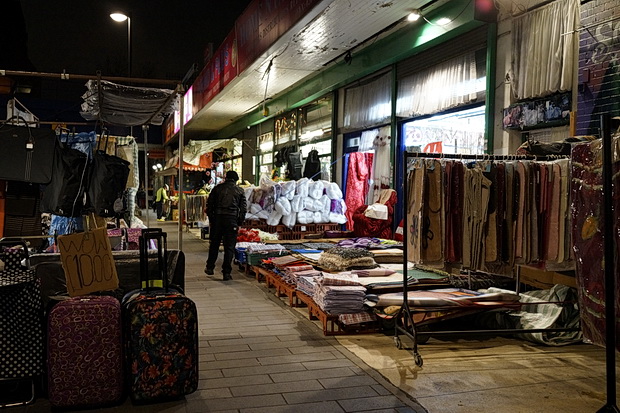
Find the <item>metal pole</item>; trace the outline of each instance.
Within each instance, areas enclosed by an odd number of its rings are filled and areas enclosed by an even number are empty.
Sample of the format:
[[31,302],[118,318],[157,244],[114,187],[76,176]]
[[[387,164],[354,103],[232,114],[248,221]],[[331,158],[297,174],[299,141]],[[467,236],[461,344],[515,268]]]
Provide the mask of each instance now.
[[606,337],[605,341],[606,359],[606,384],[607,402],[605,406],[600,409],[597,413],[612,412],[619,412],[616,402],[616,370],[615,359],[616,335],[615,294],[615,232],[612,189],[613,185],[612,150],[612,140],[609,128],[609,120],[608,115],[601,115],[600,120],[600,129],[603,151],[603,168],[602,166],[604,200],[603,204],[604,210],[604,246],[605,294],[605,319]]
[[178,181],[179,193],[179,201],[178,206],[179,210],[178,217],[178,249],[182,252],[183,238],[183,214],[185,201],[183,194],[183,167],[184,163],[183,159],[184,137],[184,123],[185,112],[183,91],[184,89],[180,84],[177,89],[181,92],[179,93],[180,99],[180,120],[179,143],[179,147],[178,151],[179,155]]
[[[63,80],[90,80],[98,76],[77,74],[61,73],[35,72],[24,71],[6,70],[0,68],[0,77],[7,76],[17,76],[30,77],[47,78]],[[141,78],[131,78],[119,76],[100,76],[100,80],[105,80],[113,82],[129,82],[134,84],[139,83],[155,85],[174,85],[179,82],[176,80],[153,79]]]
[[148,133],[149,125],[142,125],[144,140],[144,180],[146,203],[146,224],[147,228],[150,227],[149,209],[148,180]]
[[131,18],[129,15],[127,19],[128,39],[128,77],[131,78],[132,74],[132,58],[131,54],[132,50],[131,27]]

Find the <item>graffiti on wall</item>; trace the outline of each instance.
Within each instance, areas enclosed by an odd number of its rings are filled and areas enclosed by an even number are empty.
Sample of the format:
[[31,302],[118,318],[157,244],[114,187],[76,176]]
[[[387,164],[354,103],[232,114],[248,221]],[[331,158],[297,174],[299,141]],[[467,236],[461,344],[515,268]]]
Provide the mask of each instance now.
[[583,28],[580,33],[577,128],[577,135],[598,135],[599,119],[602,114],[620,115],[620,20],[612,14],[613,10],[597,6],[599,2],[591,2],[582,5],[581,10],[582,19],[581,23]]

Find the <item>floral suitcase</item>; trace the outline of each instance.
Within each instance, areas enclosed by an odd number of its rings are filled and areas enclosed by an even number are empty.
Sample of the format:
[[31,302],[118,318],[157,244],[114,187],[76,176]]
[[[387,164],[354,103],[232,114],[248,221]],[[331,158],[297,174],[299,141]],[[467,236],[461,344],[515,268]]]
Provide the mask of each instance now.
[[128,293],[122,301],[128,389],[132,401],[144,403],[178,398],[193,392],[198,388],[198,337],[197,310],[194,302],[176,290],[169,288],[165,272],[167,267],[166,258],[166,234],[160,231],[144,230],[140,240],[141,274],[143,285],[150,286],[146,246],[151,238],[156,240],[158,255],[158,272],[165,288],[154,288],[148,287]]
[[83,296],[66,299],[57,304],[50,310],[48,318],[48,397],[51,405],[56,407],[101,406],[114,404],[121,401],[123,394],[123,367],[121,330],[121,314],[120,303],[116,298],[107,296]]

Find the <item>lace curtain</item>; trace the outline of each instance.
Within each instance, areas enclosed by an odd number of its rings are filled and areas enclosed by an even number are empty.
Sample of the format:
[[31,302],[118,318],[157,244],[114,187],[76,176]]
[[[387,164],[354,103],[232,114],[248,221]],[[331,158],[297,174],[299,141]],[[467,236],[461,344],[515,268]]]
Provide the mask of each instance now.
[[397,116],[408,117],[432,114],[477,100],[478,92],[485,90],[485,75],[477,75],[475,51],[456,57],[422,72],[416,73],[401,80],[398,86]]
[[512,64],[512,89],[515,99],[521,99],[543,96],[560,91],[567,91],[572,89],[574,51],[574,32],[578,19],[579,6],[577,0],[557,0],[552,3],[513,19],[512,42],[513,59]]
[[361,86],[350,88],[345,91],[344,116],[344,128],[351,129],[362,129],[381,124],[388,123],[391,117],[391,77],[389,73]]

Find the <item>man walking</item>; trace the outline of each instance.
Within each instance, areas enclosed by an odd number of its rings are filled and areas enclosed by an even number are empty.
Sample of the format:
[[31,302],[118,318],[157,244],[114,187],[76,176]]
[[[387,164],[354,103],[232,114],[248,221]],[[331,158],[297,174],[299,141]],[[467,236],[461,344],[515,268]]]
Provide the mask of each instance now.
[[210,245],[208,258],[206,264],[205,273],[208,275],[213,275],[216,261],[218,256],[220,243],[223,241],[224,249],[224,255],[222,267],[223,279],[225,281],[231,280],[232,262],[234,256],[238,227],[244,222],[246,211],[246,202],[244,191],[235,184],[239,179],[238,174],[234,171],[227,171],[224,182],[215,186],[211,192],[207,200],[207,214],[209,219],[210,231]]

